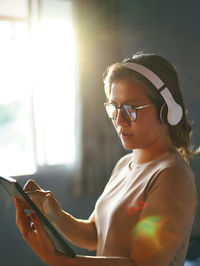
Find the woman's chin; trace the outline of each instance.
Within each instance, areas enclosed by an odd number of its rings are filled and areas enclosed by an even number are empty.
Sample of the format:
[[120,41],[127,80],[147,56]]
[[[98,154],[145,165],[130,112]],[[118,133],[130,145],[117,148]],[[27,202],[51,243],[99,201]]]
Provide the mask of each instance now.
[[133,144],[126,143],[122,142],[123,148],[126,150],[133,150],[135,148]]

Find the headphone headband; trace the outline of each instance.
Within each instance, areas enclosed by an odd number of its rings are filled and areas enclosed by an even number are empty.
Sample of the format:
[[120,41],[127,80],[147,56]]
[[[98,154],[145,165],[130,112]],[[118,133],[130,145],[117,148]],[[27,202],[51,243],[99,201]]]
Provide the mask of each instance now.
[[170,125],[175,125],[179,123],[182,117],[183,113],[182,107],[175,101],[171,93],[162,80],[153,72],[149,69],[140,64],[129,62],[125,62],[127,63],[123,63],[123,67],[133,70],[139,73],[149,80],[160,93],[165,101],[166,104],[168,108],[167,120]]

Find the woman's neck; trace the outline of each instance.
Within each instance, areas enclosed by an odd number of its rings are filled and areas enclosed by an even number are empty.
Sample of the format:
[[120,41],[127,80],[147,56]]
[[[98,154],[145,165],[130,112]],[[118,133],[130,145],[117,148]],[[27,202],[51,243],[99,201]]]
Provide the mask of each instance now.
[[153,160],[161,156],[166,153],[171,152],[175,152],[176,150],[170,139],[169,141],[167,141],[161,145],[161,143],[156,144],[142,149],[135,149],[133,150],[133,154],[132,165],[140,164],[148,162]]

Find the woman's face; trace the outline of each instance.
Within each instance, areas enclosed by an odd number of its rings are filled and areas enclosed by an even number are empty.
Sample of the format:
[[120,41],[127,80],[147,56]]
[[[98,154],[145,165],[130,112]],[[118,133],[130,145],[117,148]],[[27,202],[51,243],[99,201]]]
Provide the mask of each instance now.
[[[154,105],[137,111],[137,119],[133,122],[129,122],[124,119],[120,111],[118,109],[118,114],[116,120],[113,121],[114,126],[118,134],[125,149],[129,150],[138,149],[147,149],[151,147],[159,141],[166,135],[167,127],[161,123],[158,117],[156,107]],[[149,88],[140,81],[135,81],[128,79],[124,79],[112,83],[110,96],[109,101],[117,106],[121,106],[123,104],[128,104],[133,105],[136,107],[145,105],[152,104],[151,100],[148,98],[146,93]]]

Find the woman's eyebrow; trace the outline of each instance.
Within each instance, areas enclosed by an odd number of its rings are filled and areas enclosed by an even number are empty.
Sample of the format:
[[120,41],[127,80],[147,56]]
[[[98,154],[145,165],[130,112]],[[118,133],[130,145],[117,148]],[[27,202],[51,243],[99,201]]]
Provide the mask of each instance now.
[[[122,104],[126,104],[135,106],[142,103],[142,101],[138,99],[133,99],[126,101]],[[110,100],[109,102],[117,106],[118,106],[118,103],[114,102],[116,101]]]
[[126,103],[126,104],[135,105],[135,106],[142,103],[143,101],[140,99],[130,99],[132,100],[128,100]]

